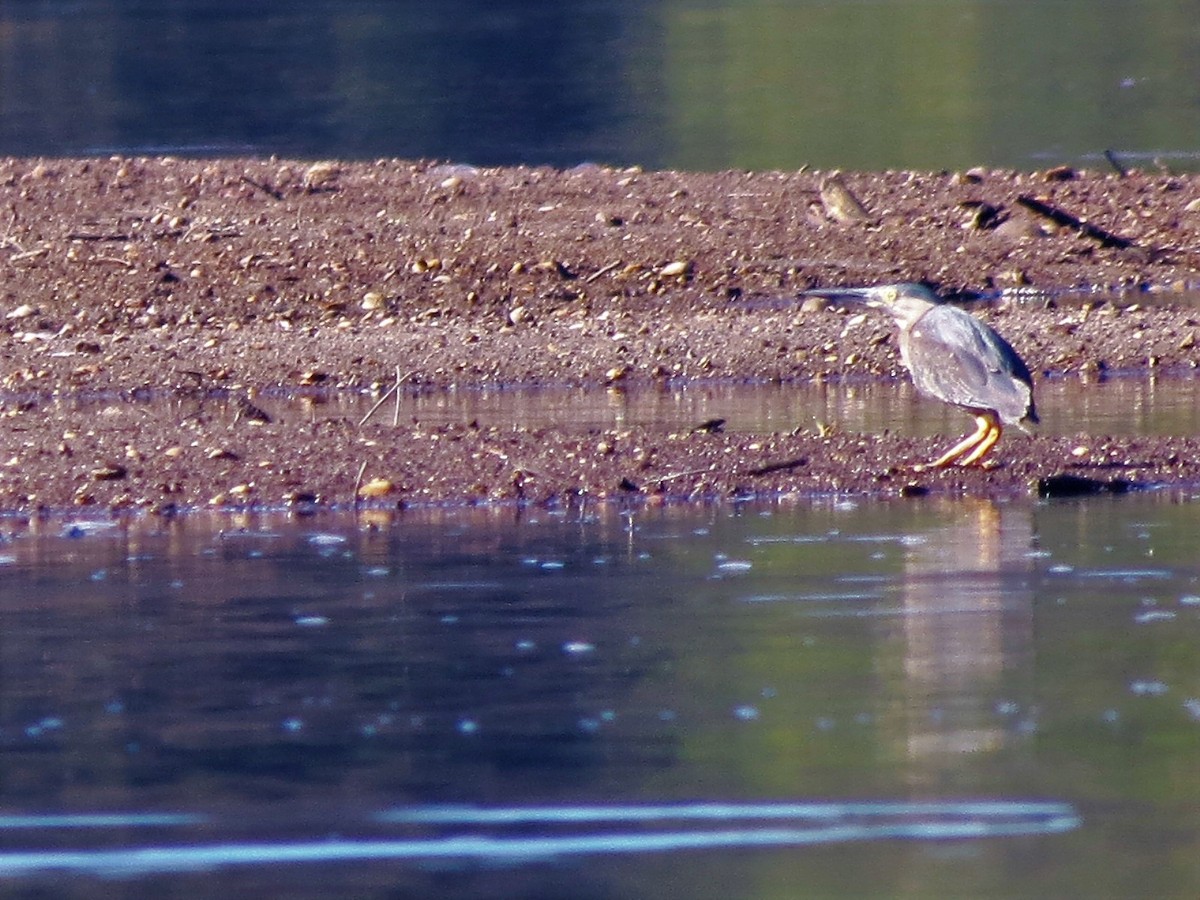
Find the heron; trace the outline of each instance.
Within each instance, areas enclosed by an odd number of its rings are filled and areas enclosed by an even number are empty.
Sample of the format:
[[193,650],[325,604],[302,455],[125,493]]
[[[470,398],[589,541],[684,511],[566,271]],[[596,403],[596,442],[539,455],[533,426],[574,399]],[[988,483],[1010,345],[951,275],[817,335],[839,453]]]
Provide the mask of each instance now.
[[807,291],[808,295],[865,305],[889,312],[899,327],[899,354],[919,392],[972,413],[977,429],[928,465],[939,468],[953,464],[968,466],[981,462],[1000,439],[1004,425],[1016,425],[1026,431],[1039,421],[1034,402],[1032,380],[1028,367],[1010,344],[988,325],[958,307],[946,304],[924,284],[903,283],[865,287]]

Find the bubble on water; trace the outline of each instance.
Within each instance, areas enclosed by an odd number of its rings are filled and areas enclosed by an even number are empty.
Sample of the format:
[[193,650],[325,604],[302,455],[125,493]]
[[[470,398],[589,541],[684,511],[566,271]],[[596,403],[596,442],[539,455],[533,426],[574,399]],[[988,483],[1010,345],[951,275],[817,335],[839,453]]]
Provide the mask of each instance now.
[[717,568],[722,574],[738,574],[750,571],[753,567],[752,562],[745,560],[727,560],[720,563]]
[[307,541],[314,546],[337,546],[345,543],[349,539],[345,535],[330,533],[315,533],[308,536]]
[[319,615],[308,615],[304,616],[298,616],[295,620],[295,625],[303,627],[319,627],[327,625],[330,621],[327,617]]
[[1165,683],[1155,680],[1135,680],[1130,683],[1129,688],[1130,692],[1138,696],[1158,696],[1167,693],[1169,689]]
[[568,641],[561,646],[565,653],[572,655],[582,655],[594,652],[596,648],[594,644],[584,641]]
[[1200,720],[1200,699],[1194,698],[1190,698],[1184,701],[1183,706],[1193,719]]
[[64,537],[77,539],[99,534],[112,533],[117,527],[117,523],[109,521],[75,521],[65,523],[60,534]]
[[1192,606],[1200,606],[1200,596],[1194,595],[1186,595],[1180,598],[1179,602],[1181,605]]
[[743,721],[750,721],[758,719],[760,715],[759,709],[751,705],[741,705],[734,708],[733,713],[736,718]]
[[297,717],[291,717],[284,720],[282,726],[283,730],[289,733],[296,733],[302,730],[304,726],[303,720]]
[[460,734],[469,735],[477,733],[479,729],[479,725],[477,721],[469,718],[465,718],[458,721],[457,728]]
[[1176,613],[1171,611],[1163,610],[1157,610],[1136,614],[1133,621],[1138,624],[1160,621],[1172,620],[1176,618]]
[[563,561],[555,560],[551,560],[540,563],[540,568],[545,571],[561,570],[565,568],[565,564]]

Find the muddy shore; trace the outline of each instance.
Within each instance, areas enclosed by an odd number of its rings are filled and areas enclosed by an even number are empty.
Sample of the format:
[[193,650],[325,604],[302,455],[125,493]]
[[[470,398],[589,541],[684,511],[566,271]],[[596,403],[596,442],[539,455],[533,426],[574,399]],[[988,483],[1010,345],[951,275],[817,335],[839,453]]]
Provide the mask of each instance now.
[[[1112,489],[1200,483],[1200,439],[1006,436],[989,467],[931,472],[912,468],[956,439],[856,434],[799,421],[793,431],[756,435],[641,429],[606,431],[393,422],[388,416],[286,420],[260,415],[262,391],[304,391],[316,403],[335,390],[386,392],[400,375],[404,392],[492,385],[573,384],[642,391],[706,378],[792,382],[849,377],[903,378],[890,322],[801,303],[802,291],[821,286],[924,279],[996,326],[1025,357],[1036,375],[1099,379],[1116,370],[1154,370],[1163,377],[1189,377],[1199,362],[1200,311],[1172,292],[1200,286],[1200,177],[1160,173],[983,171],[956,173],[676,173],[604,168],[483,170],[431,162],[317,163],[307,161],[124,159],[0,159],[0,511],[145,509],[163,512],[206,506],[369,505],[506,501],[575,504],[616,497],[632,502],[786,494],[1026,496],[1048,486]],[[1071,410],[1041,409],[1061,422]]]

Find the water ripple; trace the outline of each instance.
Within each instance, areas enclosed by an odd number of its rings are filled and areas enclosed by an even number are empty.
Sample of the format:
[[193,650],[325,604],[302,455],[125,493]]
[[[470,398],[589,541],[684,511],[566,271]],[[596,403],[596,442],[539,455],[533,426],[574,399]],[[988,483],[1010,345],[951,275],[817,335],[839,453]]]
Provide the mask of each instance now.
[[[1072,806],[1054,802],[985,801],[956,803],[882,802],[738,804],[710,803],[631,806],[497,807],[418,807],[389,810],[374,815],[375,823],[408,826],[472,826],[480,832],[447,836],[279,841],[247,841],[191,845],[167,844],[114,849],[62,849],[0,852],[0,877],[14,877],[55,870],[109,876],[287,864],[455,859],[511,864],[573,855],[622,855],[752,847],[781,847],[889,839],[930,840],[989,838],[1063,833],[1079,826],[1080,818]],[[598,827],[615,823],[636,827],[620,830],[534,835],[504,833],[504,827],[538,825],[548,829],[565,825]],[[34,816],[38,827],[75,828],[79,817]],[[662,831],[646,831],[647,824],[675,823]]]

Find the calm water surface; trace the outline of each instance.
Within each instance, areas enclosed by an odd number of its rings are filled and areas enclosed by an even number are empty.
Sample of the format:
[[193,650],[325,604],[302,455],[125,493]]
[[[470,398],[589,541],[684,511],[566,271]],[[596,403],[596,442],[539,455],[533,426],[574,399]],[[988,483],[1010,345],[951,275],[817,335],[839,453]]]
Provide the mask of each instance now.
[[606,163],[707,170],[733,168],[959,169],[981,164],[1036,168],[1065,163],[1105,168],[1104,150],[1112,149],[1129,165],[1195,168],[1200,154],[1200,37],[1193,0],[1058,0],[1038,3],[979,0],[571,0],[552,4],[513,0],[278,0],[267,3],[222,0],[46,0],[0,3],[0,154],[192,153],[355,157],[437,157],[481,165]]
[[70,885],[72,896],[212,895],[286,889],[291,895],[588,896],[768,897],[807,896],[1193,896],[1200,887],[1200,562],[1200,503],[1190,495],[1161,493],[1103,501],[1040,504],[912,501],[553,514],[505,509],[350,518],[206,517],[113,524],[62,521],[0,525],[0,759],[0,876],[13,890]]
[[[816,428],[818,423],[852,433],[873,434],[888,431],[908,436],[955,435],[971,427],[967,414],[917,394],[910,381],[863,380],[822,384],[749,384],[715,380],[634,390],[556,387],[476,387],[455,391],[403,391],[398,402],[363,393],[307,394],[290,391],[257,393],[253,403],[275,419],[348,418],[357,422],[369,415],[374,423],[398,421],[403,427],[477,423],[481,427],[557,428],[569,431],[638,427],[666,433],[689,430],[706,421],[721,418],[730,432],[767,433]],[[1185,436],[1200,433],[1200,378],[1189,376],[1150,378],[1132,375],[1088,383],[1074,377],[1055,378],[1038,383],[1039,434],[1051,436],[1122,435]],[[120,424],[122,416],[142,416],[149,405],[162,415],[182,419],[200,412],[234,422],[242,412],[240,404],[226,395],[216,394],[206,399],[147,396],[133,401],[105,396],[69,397],[45,400],[40,406],[47,415],[64,408],[102,411],[108,421]],[[1012,429],[1013,441],[1022,439],[1019,430]]]

